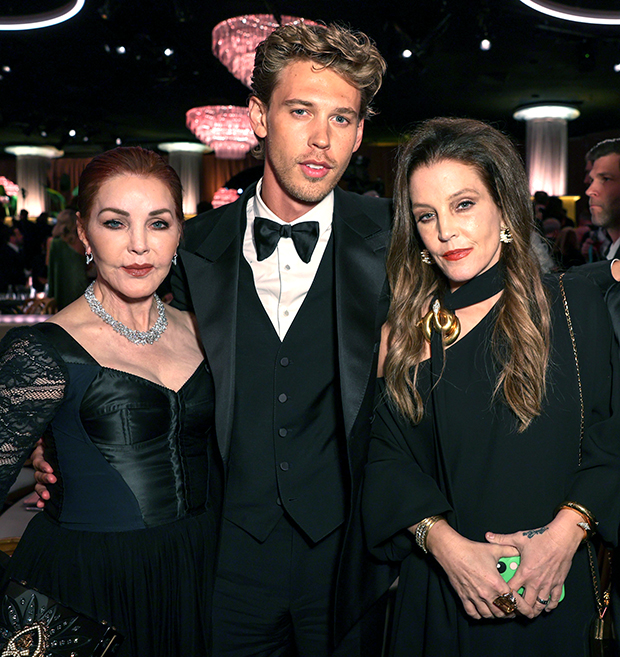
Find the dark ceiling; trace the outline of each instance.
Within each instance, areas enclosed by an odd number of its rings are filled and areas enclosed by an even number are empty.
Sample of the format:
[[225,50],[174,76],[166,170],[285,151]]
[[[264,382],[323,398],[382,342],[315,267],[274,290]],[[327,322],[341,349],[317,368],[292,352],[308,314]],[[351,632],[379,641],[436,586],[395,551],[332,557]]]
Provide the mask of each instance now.
[[[193,106],[212,104],[244,104],[249,91],[224,68],[211,52],[211,29],[221,20],[246,13],[284,13],[326,22],[341,21],[372,36],[388,63],[388,75],[375,103],[380,112],[367,126],[366,138],[376,142],[395,142],[399,134],[420,119],[438,115],[470,116],[495,122],[522,140],[524,126],[511,118],[516,106],[539,101],[571,102],[579,107],[582,116],[569,125],[569,135],[576,136],[620,128],[620,75],[612,67],[620,62],[620,28],[588,26],[545,17],[515,0],[352,0],[272,1],[226,0],[214,2],[195,0],[86,0],[86,7],[74,18],[57,26],[25,32],[0,32],[0,144],[52,144],[76,154],[113,146],[118,136],[126,143],[153,146],[162,141],[194,139],[185,126],[185,111]],[[68,0],[15,0],[0,3],[3,14],[43,11],[64,4]],[[618,9],[618,0],[579,0],[583,6]],[[493,45],[489,51],[481,51],[478,44],[487,35]],[[408,60],[400,57],[404,47],[415,53]],[[167,47],[175,52],[167,58],[163,53]],[[118,55],[116,47],[123,46],[127,52]]]

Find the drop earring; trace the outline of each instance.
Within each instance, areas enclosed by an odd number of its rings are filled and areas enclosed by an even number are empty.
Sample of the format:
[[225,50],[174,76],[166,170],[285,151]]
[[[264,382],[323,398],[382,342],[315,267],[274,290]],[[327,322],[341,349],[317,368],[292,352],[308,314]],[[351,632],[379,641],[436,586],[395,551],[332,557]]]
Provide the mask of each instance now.
[[423,263],[427,265],[432,265],[433,263],[430,253],[427,249],[422,249],[420,253],[421,257]]
[[178,256],[176,252],[175,253],[172,258],[172,265],[176,265],[177,264],[177,260]]
[[85,257],[86,265],[88,265],[92,262],[94,258],[92,254],[92,252],[88,251]]
[[507,228],[502,228],[500,231],[500,242],[507,244],[512,243],[513,239],[510,229],[506,227]]

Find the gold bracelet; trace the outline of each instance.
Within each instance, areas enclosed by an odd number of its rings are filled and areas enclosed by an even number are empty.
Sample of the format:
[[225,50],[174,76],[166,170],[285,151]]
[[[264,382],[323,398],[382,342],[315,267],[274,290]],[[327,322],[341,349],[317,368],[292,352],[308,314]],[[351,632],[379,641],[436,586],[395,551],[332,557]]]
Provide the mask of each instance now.
[[578,522],[577,524],[584,532],[584,537],[582,542],[590,538],[595,531],[597,523],[593,514],[585,507],[577,503],[570,501],[565,501],[556,508],[554,515],[556,515],[562,509],[568,509],[573,511],[582,517],[582,522]]
[[598,524],[596,520],[594,515],[585,507],[575,502],[569,501],[565,501],[556,508],[554,515],[555,515],[563,508],[568,508],[580,514],[590,524],[594,527]]
[[416,543],[425,554],[428,554],[428,550],[426,545],[428,533],[433,526],[440,520],[444,519],[442,515],[438,515],[425,518],[418,523],[415,533],[415,539]]

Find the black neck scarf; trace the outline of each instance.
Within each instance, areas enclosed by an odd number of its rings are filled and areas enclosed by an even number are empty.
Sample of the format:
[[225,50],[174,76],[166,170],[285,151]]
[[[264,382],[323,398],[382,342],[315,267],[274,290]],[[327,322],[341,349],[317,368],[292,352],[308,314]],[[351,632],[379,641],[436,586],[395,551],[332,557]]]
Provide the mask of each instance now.
[[499,262],[485,272],[475,277],[458,288],[453,292],[448,291],[444,296],[442,306],[448,310],[452,311],[479,303],[493,296],[503,290],[504,286],[504,273],[503,268]]
[[[437,472],[438,480],[447,497],[451,502],[452,496],[449,484],[449,478],[445,476],[442,464],[444,463],[443,452],[441,445],[443,440],[448,440],[453,433],[457,429],[454,425],[448,402],[445,396],[446,391],[441,380],[445,356],[441,335],[433,330],[431,344],[431,370],[432,392],[436,453],[438,461],[437,466]],[[487,271],[472,279],[458,288],[453,292],[448,291],[444,294],[442,306],[452,312],[481,302],[492,297],[504,289],[504,280],[505,276],[504,267],[498,263]]]
[[[495,295],[504,289],[504,267],[498,262],[488,270],[462,285],[453,292],[447,291],[444,295],[441,306],[450,312],[479,303]],[[431,342],[431,363],[434,381],[437,381],[443,368],[444,352],[441,335],[433,330]],[[431,303],[431,308],[437,297],[436,296]]]

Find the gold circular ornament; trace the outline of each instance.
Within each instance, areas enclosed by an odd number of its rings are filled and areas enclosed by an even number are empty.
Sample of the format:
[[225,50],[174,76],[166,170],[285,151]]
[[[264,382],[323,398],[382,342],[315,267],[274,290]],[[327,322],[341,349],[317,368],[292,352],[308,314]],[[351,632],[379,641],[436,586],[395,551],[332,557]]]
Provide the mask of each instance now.
[[439,300],[435,300],[431,310],[425,315],[421,321],[422,330],[426,340],[430,343],[433,330],[442,335],[442,340],[445,346],[449,346],[457,340],[460,334],[461,327],[460,322],[457,316],[445,309],[441,308]]

